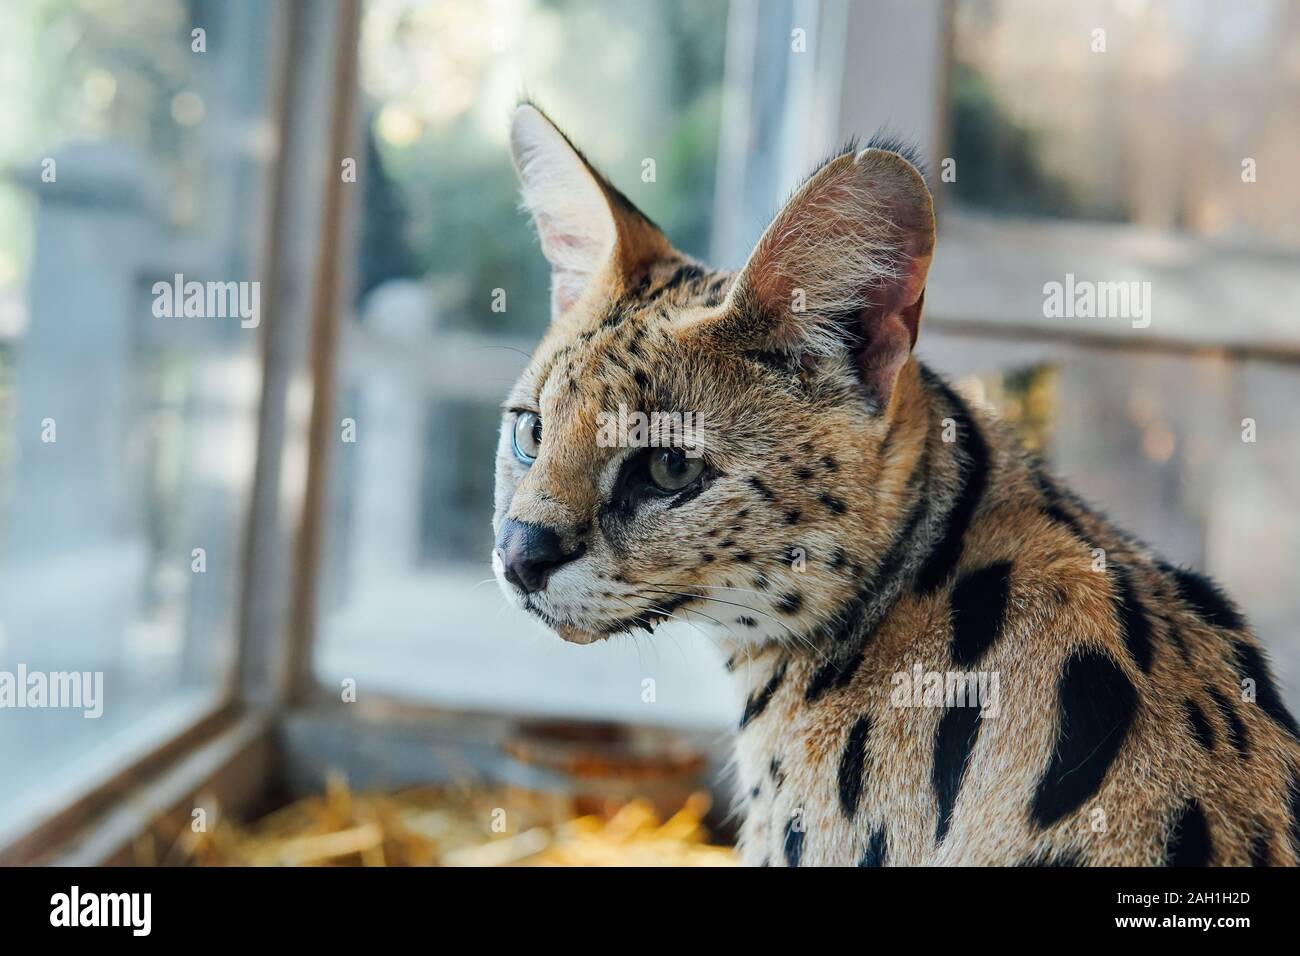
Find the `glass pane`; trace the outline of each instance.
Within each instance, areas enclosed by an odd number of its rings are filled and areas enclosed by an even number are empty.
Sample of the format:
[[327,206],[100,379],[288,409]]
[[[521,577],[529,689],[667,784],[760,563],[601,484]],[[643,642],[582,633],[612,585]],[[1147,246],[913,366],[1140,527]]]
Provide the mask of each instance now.
[[0,167],[11,174],[0,183],[0,763],[23,771],[0,774],[0,833],[54,807],[51,797],[113,762],[109,756],[155,744],[224,689],[233,658],[241,543],[256,437],[261,306],[252,253],[261,222],[260,185],[269,142],[264,109],[269,8],[252,0],[220,4],[149,0],[110,4],[63,1],[0,5],[0,64],[15,80],[0,84]]
[[[734,704],[714,648],[693,632],[657,632],[654,645],[625,641],[574,649],[508,607],[490,578],[491,521],[498,406],[548,320],[550,279],[531,225],[518,209],[518,189],[507,146],[508,120],[521,90],[527,89],[617,185],[689,254],[704,255],[709,241],[727,10],[726,3],[557,2],[448,0],[429,5],[373,0],[364,9],[361,74],[368,101],[368,165],[361,223],[360,301],[345,333],[339,419],[356,423],[332,450],[332,504],[316,669],[324,684],[355,678],[361,690],[394,692],[466,708],[615,717],[649,723],[715,724],[730,719]],[[641,680],[659,677],[656,707],[641,702]]]
[[1300,149],[1300,5],[1280,0],[1243,4],[1225,0],[1099,0],[1055,5],[1032,0],[958,0],[955,6],[948,149],[957,162],[955,196],[966,205],[1003,213],[1121,222],[1244,243],[1300,247],[1300,183],[1289,172]]

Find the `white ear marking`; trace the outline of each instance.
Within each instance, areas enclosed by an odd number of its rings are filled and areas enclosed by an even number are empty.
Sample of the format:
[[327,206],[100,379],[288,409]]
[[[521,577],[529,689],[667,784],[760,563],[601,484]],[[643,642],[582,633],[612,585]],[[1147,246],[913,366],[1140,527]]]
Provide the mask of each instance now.
[[552,300],[555,313],[564,311],[578,299],[593,274],[608,261],[615,247],[617,229],[604,192],[578,153],[540,111],[528,104],[517,108],[512,124],[510,140],[513,160],[521,181],[522,205],[534,216],[544,255],[552,266]]

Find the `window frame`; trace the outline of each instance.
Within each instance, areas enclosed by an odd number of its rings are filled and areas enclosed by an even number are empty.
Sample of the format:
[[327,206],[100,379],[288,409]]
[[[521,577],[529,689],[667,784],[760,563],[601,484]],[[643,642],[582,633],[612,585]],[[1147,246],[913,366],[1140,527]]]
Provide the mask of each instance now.
[[296,596],[313,589],[315,565],[310,553],[322,518],[310,492],[300,501],[282,486],[281,475],[304,463],[323,462],[318,406],[329,398],[318,387],[311,418],[312,442],[304,443],[305,423],[294,412],[291,389],[295,376],[308,373],[319,383],[333,358],[337,305],[343,284],[338,236],[344,231],[348,205],[338,163],[351,141],[361,0],[322,5],[305,0],[275,6],[271,18],[269,120],[276,130],[277,153],[268,165],[269,189],[257,263],[268,308],[258,330],[262,372],[254,477],[245,519],[239,574],[234,663],[228,680],[188,708],[160,738],[157,727],[141,727],[122,749],[122,767],[51,797],[44,808],[0,832],[0,865],[29,865],[50,861],[95,864],[108,861],[159,813],[191,803],[201,791],[225,794],[225,806],[237,808],[255,799],[270,781],[269,743],[278,713],[304,696],[301,684],[305,655],[310,654],[310,621],[281,600],[289,581]]

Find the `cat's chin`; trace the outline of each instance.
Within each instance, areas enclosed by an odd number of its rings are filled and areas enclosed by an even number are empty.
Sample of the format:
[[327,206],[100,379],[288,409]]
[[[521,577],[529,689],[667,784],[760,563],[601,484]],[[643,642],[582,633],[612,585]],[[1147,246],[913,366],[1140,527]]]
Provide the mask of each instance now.
[[567,642],[579,645],[585,645],[595,643],[608,637],[608,633],[601,633],[583,630],[567,625],[555,625],[554,629],[561,638]]

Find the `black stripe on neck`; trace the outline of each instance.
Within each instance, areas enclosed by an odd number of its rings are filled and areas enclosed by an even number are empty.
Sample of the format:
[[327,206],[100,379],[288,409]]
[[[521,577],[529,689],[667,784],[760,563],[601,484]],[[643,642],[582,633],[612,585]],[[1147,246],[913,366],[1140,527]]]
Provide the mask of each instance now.
[[965,461],[960,473],[959,490],[944,522],[943,534],[919,571],[916,590],[923,595],[932,593],[949,580],[960,559],[965,535],[986,489],[989,466],[989,449],[963,400],[941,379],[922,365],[922,374],[928,386],[946,402],[957,427],[957,441]]

